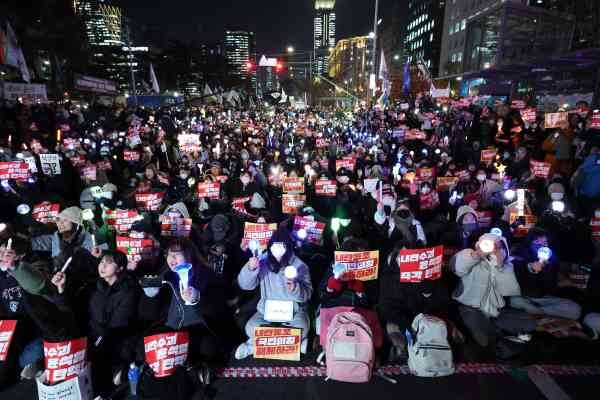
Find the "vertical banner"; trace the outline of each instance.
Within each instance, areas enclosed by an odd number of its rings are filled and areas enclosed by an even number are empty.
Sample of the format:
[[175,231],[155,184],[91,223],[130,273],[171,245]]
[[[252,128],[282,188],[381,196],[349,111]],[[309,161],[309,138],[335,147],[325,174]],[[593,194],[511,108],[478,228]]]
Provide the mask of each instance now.
[[178,367],[183,365],[187,359],[189,344],[188,332],[173,332],[144,337],[145,361],[151,367],[154,372],[155,377],[160,378],[167,377],[173,375]]
[[61,382],[75,377],[85,369],[87,338],[81,338],[68,341],[54,343],[43,341],[44,355],[44,360],[46,372],[46,379],[49,384]]
[[350,278],[365,281],[373,280],[377,279],[379,262],[379,250],[373,251],[351,252],[336,251],[334,257],[335,263],[344,265],[345,268],[344,275]]
[[443,246],[435,246],[437,247],[409,250],[410,249],[400,250],[399,255],[400,282],[405,283],[418,283],[424,280],[435,280],[440,278],[442,272]]
[[301,335],[301,329],[297,328],[269,327],[256,327],[254,331],[254,358],[296,361],[300,361]]

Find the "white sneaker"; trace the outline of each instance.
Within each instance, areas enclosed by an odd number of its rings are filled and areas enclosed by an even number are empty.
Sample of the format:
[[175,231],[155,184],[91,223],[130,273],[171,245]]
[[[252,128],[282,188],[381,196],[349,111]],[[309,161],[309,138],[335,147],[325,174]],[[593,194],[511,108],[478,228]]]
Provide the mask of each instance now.
[[302,340],[301,345],[301,352],[302,354],[306,354],[307,352],[308,343],[308,339],[306,338]]
[[253,348],[246,343],[241,343],[236,350],[235,354],[235,358],[238,360],[244,359],[251,355],[253,352]]
[[20,375],[22,379],[31,380],[35,378],[37,371],[38,373],[38,368],[37,363],[32,363],[27,365],[23,368],[23,369]]

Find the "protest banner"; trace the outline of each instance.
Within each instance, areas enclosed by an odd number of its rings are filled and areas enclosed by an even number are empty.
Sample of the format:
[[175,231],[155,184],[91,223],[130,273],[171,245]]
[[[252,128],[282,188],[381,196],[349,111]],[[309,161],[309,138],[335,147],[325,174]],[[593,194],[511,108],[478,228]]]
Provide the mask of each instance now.
[[436,184],[436,190],[439,192],[447,191],[451,188],[455,186],[459,181],[459,177],[437,177]]
[[201,144],[200,135],[196,134],[179,134],[177,138],[178,138],[179,149],[185,153],[191,153],[199,151]]
[[590,120],[589,129],[598,130],[600,130],[600,110],[594,110],[593,112]]
[[56,175],[60,175],[61,173],[60,159],[58,154],[39,154],[40,162],[43,174],[50,176]]
[[546,113],[544,117],[544,122],[545,121],[544,125],[545,129],[557,128],[566,125],[568,122],[568,112],[558,112],[556,113]]
[[248,215],[248,213],[245,206],[245,203],[251,200],[251,197],[247,196],[246,197],[242,197],[234,198],[232,201],[232,209],[239,213],[243,214]]
[[266,250],[270,239],[277,228],[277,224],[258,224],[254,223],[246,222],[244,226],[244,234],[242,240],[243,247],[247,247],[251,240],[256,240],[262,250]]
[[425,140],[426,136],[425,132],[418,129],[410,129],[405,132],[405,137],[404,135],[405,140]]
[[551,164],[549,163],[530,160],[530,170],[533,175],[538,178],[547,179],[551,168]]
[[0,180],[6,180],[27,181],[30,175],[29,166],[26,162],[16,161],[8,161],[6,162],[0,162]]
[[300,177],[286,177],[283,182],[283,193],[295,193],[300,194],[304,193],[304,179]]
[[139,210],[146,211],[157,211],[161,208],[163,199],[166,193],[162,192],[158,192],[156,193],[136,193],[135,196],[136,206]]
[[254,358],[282,360],[295,361],[300,361],[301,335],[301,329],[297,328],[277,327],[256,327],[254,330],[254,352],[253,354]]
[[192,225],[192,218],[185,218],[171,217],[166,215],[161,217],[161,236],[166,237],[189,237],[191,231]]
[[513,109],[522,110],[526,108],[526,102],[522,100],[513,100],[511,103],[511,108]]
[[16,320],[0,320],[0,362],[6,361],[11,342],[16,328],[17,322]]
[[419,182],[431,182],[435,179],[436,173],[435,168],[417,168],[416,172],[416,176],[417,176]]
[[60,342],[43,342],[44,357],[44,361],[46,372],[46,382],[52,384],[67,380],[77,376],[85,370],[87,340],[84,336],[83,338]]
[[399,251],[400,282],[405,283],[418,283],[424,280],[435,280],[441,278],[442,268],[442,262],[444,251],[442,246],[420,249],[404,249]]
[[334,180],[320,179],[315,182],[315,194],[319,196],[331,197],[335,197],[337,193],[337,182]]
[[124,150],[123,153],[123,157],[124,161],[129,162],[136,162],[140,160],[140,152],[131,150]]
[[198,184],[197,189],[198,197],[212,199],[216,200],[220,198],[220,186],[221,186],[220,182],[204,182]]
[[480,159],[481,163],[491,164],[494,160],[496,156],[497,152],[497,148],[487,148],[489,149],[485,149],[481,150]]
[[60,204],[58,203],[43,202],[33,206],[32,217],[34,220],[44,224],[50,223],[55,221],[55,219],[59,213],[60,209]]
[[351,279],[355,279],[365,281],[377,279],[379,263],[379,250],[374,251],[352,252],[335,251],[334,262],[345,266],[345,270],[344,275]]
[[297,237],[299,229],[304,229],[307,235],[305,240],[309,243],[316,245],[321,245],[322,241],[323,233],[326,226],[325,223],[312,220],[306,217],[296,216],[294,222],[293,232]]
[[125,233],[129,231],[134,223],[141,218],[136,210],[106,210],[106,220],[108,225],[113,228],[120,233]]
[[353,171],[355,167],[356,163],[356,158],[354,157],[346,156],[339,160],[336,160],[336,171],[340,170],[340,169],[344,168],[350,171]]
[[315,144],[316,148],[325,148],[329,145],[326,139],[324,138],[317,138]]
[[172,332],[153,335],[144,337],[145,360],[154,372],[155,378],[161,378],[173,375],[178,367],[183,365],[187,359],[189,344],[189,337],[187,332]]
[[125,236],[117,236],[116,241],[116,249],[127,256],[128,261],[134,262],[138,262],[141,260],[152,256],[154,248],[154,241],[151,239],[134,238]]
[[521,114],[523,121],[529,124],[534,124],[537,120],[537,109],[535,108],[527,108],[522,110],[521,109]]
[[306,200],[306,196],[297,194],[282,194],[282,213],[287,214],[297,214],[302,207],[304,207]]

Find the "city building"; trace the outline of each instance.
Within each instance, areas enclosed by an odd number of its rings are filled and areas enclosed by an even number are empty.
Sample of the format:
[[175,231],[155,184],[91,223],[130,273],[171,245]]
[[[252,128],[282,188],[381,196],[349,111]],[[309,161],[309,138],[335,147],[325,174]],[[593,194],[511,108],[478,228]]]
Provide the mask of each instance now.
[[437,76],[439,71],[439,65],[444,17],[445,10],[447,2],[451,2],[454,0],[408,0],[408,16],[405,40],[405,57],[407,61],[414,62],[420,62],[428,68],[431,76]]
[[315,56],[313,67],[313,71],[317,76],[328,72],[328,61],[331,49],[335,47],[336,43],[336,25],[335,0],[315,0],[315,6],[314,27],[313,34],[314,44],[313,48]]
[[230,76],[237,78],[250,84],[252,88],[256,88],[256,75],[255,71],[248,71],[247,64],[249,61],[256,62],[256,45],[254,33],[246,30],[238,29],[226,30],[225,37],[225,56],[230,68]]
[[359,98],[365,97],[368,84],[367,80],[371,70],[371,63],[372,40],[367,36],[361,36],[339,40],[331,54],[329,61],[329,75],[334,82],[352,93]]
[[124,33],[128,29],[124,29],[124,19],[121,8],[104,0],[74,0],[73,5],[75,12],[83,18],[89,45],[94,46],[123,46],[126,42],[126,38]]
[[401,94],[404,61],[404,43],[403,39],[405,35],[407,12],[408,3],[404,2],[395,2],[392,6],[383,16],[378,32],[378,52],[381,53],[382,49],[385,57],[391,83],[391,90],[390,97],[394,99],[398,98]]

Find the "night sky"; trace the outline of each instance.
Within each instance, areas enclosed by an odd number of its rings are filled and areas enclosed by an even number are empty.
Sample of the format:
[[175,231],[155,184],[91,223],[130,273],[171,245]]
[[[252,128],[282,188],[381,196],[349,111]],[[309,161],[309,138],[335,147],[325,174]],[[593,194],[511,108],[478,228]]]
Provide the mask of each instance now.
[[[293,45],[299,50],[309,50],[312,46],[313,12],[314,0],[160,0],[161,7],[149,7],[149,0],[128,0],[124,2],[126,11],[137,24],[147,23],[164,33],[164,37],[178,39],[194,43],[205,41],[223,41],[225,28],[246,27],[255,32],[259,53],[276,53],[284,51],[288,45]],[[351,36],[364,35],[372,30],[374,6],[374,0],[336,0],[337,24],[337,39]]]

